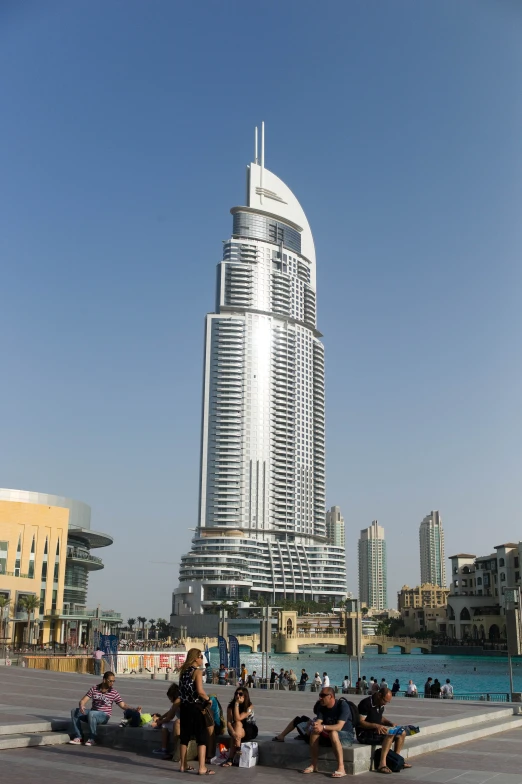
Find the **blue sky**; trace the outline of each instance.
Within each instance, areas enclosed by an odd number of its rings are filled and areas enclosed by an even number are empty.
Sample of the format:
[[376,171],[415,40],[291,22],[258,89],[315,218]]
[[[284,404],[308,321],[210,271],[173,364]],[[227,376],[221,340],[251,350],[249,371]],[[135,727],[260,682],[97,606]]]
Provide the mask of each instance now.
[[244,170],[252,155],[254,125],[266,120],[266,162],[297,194],[310,220],[318,254],[318,316],[327,351],[327,499],[341,506],[346,520],[350,588],[357,590],[356,545],[359,530],[376,518],[387,530],[390,606],[401,584],[419,580],[418,524],[432,508],[442,511],[448,551],[488,552],[498,543],[521,539],[521,282],[522,99],[520,89],[522,8],[516,0],[358,1],[265,0],[261,3],[112,0],[37,1],[4,0],[0,8],[0,151],[1,379],[0,485],[77,497],[93,506],[93,527],[114,534],[116,545],[102,552],[107,568],[91,580],[90,601],[131,615],[168,616],[180,553],[188,549],[197,511],[203,334],[204,315],[214,307],[214,269],[231,228],[230,207],[244,202]]

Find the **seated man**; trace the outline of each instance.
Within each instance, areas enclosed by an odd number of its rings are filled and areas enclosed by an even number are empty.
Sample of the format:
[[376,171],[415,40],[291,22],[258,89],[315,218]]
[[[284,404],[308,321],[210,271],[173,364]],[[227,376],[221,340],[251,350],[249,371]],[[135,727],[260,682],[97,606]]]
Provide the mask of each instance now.
[[318,701],[314,706],[313,712],[316,718],[310,721],[306,716],[297,717],[291,721],[284,731],[274,737],[274,741],[283,742],[286,735],[296,728],[302,737],[309,734],[309,739],[311,755],[311,764],[302,773],[309,774],[317,771],[319,745],[332,747],[336,756],[337,770],[332,774],[332,778],[339,778],[347,775],[344,768],[343,748],[352,746],[354,742],[354,730],[350,705],[345,699],[336,700],[334,688],[330,687],[323,687],[320,692]]
[[[392,701],[392,692],[386,687],[367,697],[359,703],[358,708],[360,715],[359,725],[356,730],[358,741],[363,744],[382,745],[381,757],[378,771],[385,774],[393,773],[386,764],[386,757],[393,744],[395,753],[400,753],[403,746],[406,735],[405,731],[396,735],[388,734],[388,729],[398,726],[383,716],[385,706]],[[412,768],[410,764],[405,763],[404,768]]]

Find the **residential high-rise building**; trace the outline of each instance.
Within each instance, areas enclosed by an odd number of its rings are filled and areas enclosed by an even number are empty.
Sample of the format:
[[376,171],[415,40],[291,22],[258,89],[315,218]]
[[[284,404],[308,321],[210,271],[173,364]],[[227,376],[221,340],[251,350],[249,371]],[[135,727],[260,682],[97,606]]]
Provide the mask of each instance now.
[[384,528],[378,524],[378,521],[373,521],[370,527],[362,530],[358,544],[359,566],[359,598],[362,606],[379,610],[387,609],[387,573],[386,546]]
[[344,519],[341,514],[340,506],[332,506],[326,513],[326,535],[329,542],[330,543],[338,547],[345,548],[345,528]]
[[444,547],[444,535],[441,518],[438,511],[433,511],[424,518],[420,525],[419,533],[420,547],[420,560],[421,582],[444,587],[446,586],[445,558]]
[[180,583],[173,595],[173,616],[201,615],[205,609],[222,600],[339,599],[346,595],[345,549],[327,542],[325,518],[325,434],[324,349],[316,322],[316,266],[314,242],[306,214],[287,185],[264,167],[264,134],[262,129],[260,158],[257,153],[257,130],[255,160],[247,168],[247,205],[232,208],[232,235],[223,245],[223,258],[217,267],[216,311],[206,316],[199,516],[191,551],[181,558]]

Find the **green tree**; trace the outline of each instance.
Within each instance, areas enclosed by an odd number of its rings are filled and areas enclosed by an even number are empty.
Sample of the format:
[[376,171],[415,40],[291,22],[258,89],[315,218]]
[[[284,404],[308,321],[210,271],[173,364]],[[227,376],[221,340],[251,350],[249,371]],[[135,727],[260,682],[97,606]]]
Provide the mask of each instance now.
[[27,595],[20,598],[19,605],[28,613],[27,636],[27,641],[29,645],[32,644],[32,636],[33,624],[36,612],[39,608],[40,602],[39,598],[34,595]]
[[141,626],[141,635],[142,633],[141,639],[144,640],[145,638],[145,624],[147,620],[146,617],[142,616],[138,616],[137,619],[138,622]]
[[9,610],[11,601],[9,597],[4,594],[0,594],[0,627],[1,637],[5,639],[7,636],[7,623],[9,615]]
[[131,632],[133,631],[133,628],[136,622],[136,618],[129,618],[127,621],[127,623]]

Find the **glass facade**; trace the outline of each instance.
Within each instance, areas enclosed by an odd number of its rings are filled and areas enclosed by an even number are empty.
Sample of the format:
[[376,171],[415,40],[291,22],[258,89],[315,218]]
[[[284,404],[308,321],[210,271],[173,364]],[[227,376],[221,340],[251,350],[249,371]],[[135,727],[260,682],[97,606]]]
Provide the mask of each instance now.
[[272,218],[262,215],[238,211],[233,214],[233,236],[256,239],[269,242],[278,245],[282,245],[286,248],[299,254],[301,253],[301,237],[299,231],[287,225]]

